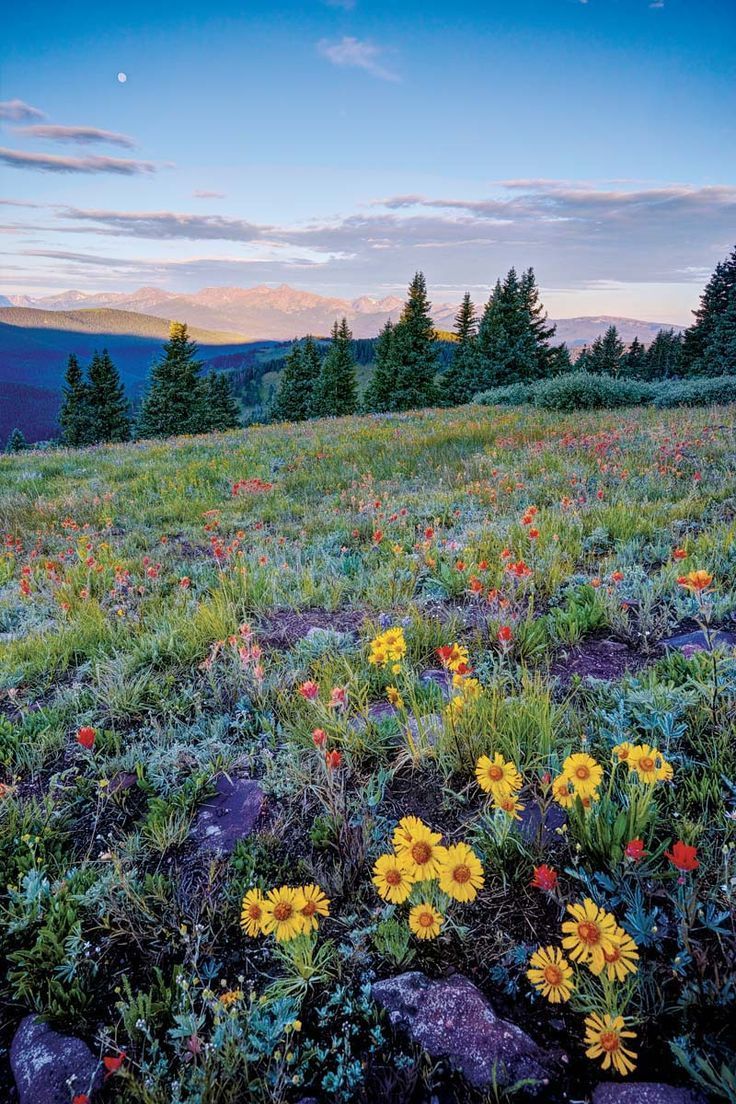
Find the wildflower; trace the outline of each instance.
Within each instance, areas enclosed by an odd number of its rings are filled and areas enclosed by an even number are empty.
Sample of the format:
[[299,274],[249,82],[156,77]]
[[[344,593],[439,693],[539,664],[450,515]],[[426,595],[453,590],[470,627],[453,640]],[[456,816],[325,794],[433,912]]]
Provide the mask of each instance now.
[[338,709],[344,709],[347,704],[347,690],[342,687],[333,687],[328,703],[328,707]]
[[404,701],[398,689],[394,686],[388,686],[386,689],[386,696],[389,703],[397,709],[402,709],[404,706]]
[[515,765],[510,761],[505,761],[502,755],[496,753],[492,761],[489,756],[481,756],[477,761],[475,773],[479,785],[484,792],[492,794],[494,798],[505,797],[520,789],[522,784],[522,779]]
[[617,570],[611,573],[611,581],[617,584],[623,581],[624,577],[623,572]]
[[431,904],[424,902],[413,907],[410,911],[408,920],[410,929],[419,939],[427,940],[436,938],[439,934],[444,918]]
[[505,813],[514,820],[521,821],[520,813],[524,810],[525,806],[518,801],[517,794],[512,794],[495,799],[496,808]]
[[558,877],[557,872],[546,864],[542,864],[534,869],[534,875],[530,885],[535,888],[548,892],[552,891],[556,888],[558,881]]
[[672,556],[673,560],[677,561],[681,560],[686,559],[688,554],[686,550],[682,548],[677,548],[673,551]]
[[319,686],[314,680],[307,680],[298,688],[298,692],[305,700],[312,701],[316,699],[319,693]]
[[437,653],[443,666],[453,672],[457,672],[460,669],[465,670],[469,670],[468,664],[469,658],[467,648],[456,643],[451,645],[439,647]]
[[568,905],[567,910],[573,919],[562,923],[563,937],[562,945],[569,953],[572,959],[587,965],[593,974],[600,975],[605,965],[605,952],[611,952],[615,944],[616,921],[614,917],[597,906],[589,897],[581,903]]
[[507,624],[499,628],[497,632],[497,640],[502,645],[510,645],[513,641],[513,634],[512,630]]
[[607,1014],[601,1015],[594,1013],[585,1018],[585,1034],[586,1056],[594,1060],[603,1057],[602,1068],[607,1071],[612,1065],[618,1073],[624,1076],[635,1069],[636,1053],[626,1048],[622,1040],[636,1037],[634,1032],[625,1030],[624,1017]]
[[698,569],[690,572],[683,576],[679,577],[677,581],[679,586],[697,593],[703,592],[708,589],[711,585],[713,581],[713,575],[702,569]]
[[264,907],[264,898],[262,892],[258,889],[253,889],[246,893],[242,901],[240,925],[249,937],[255,937],[263,933]]
[[90,1098],[88,1094],[84,1093],[74,1094],[74,1096],[72,1099],[72,1104],[90,1104]]
[[244,995],[242,990],[229,990],[222,993],[218,998],[220,1003],[226,1008],[228,1008],[242,1000]]
[[417,880],[422,880],[434,878],[438,875],[439,861],[444,851],[441,845],[442,836],[421,823],[414,832],[412,840],[407,845],[401,844],[397,848],[410,864]]
[[643,840],[640,838],[636,838],[629,841],[624,850],[625,856],[635,862],[636,862],[643,858],[649,853],[645,851]]
[[290,887],[283,886],[269,891],[263,905],[263,911],[262,930],[264,934],[274,933],[277,941],[282,942],[289,941],[302,933],[306,925],[305,919],[300,911],[298,891]]
[[575,795],[570,782],[566,776],[562,774],[555,779],[552,784],[552,791],[555,802],[565,809],[570,808],[573,803]]
[[398,851],[405,849],[413,842],[417,835],[425,826],[419,817],[409,815],[402,818],[394,830],[392,841],[394,848]]
[[88,750],[92,749],[95,743],[96,735],[96,729],[90,726],[83,726],[78,730],[77,737],[77,742],[83,747]]
[[191,585],[191,579],[187,576],[180,578],[179,583],[179,587],[182,589],[188,589]]
[[559,948],[550,946],[544,948],[540,948],[531,955],[527,977],[533,986],[551,1003],[555,1004],[568,1001],[575,986],[573,980],[573,970]]
[[340,751],[334,748],[333,750],[327,751],[325,755],[325,763],[328,770],[336,770],[341,766],[342,760],[342,755]]
[[323,728],[315,728],[312,732],[312,739],[313,743],[316,748],[322,748],[325,746],[327,739],[327,734]]
[[329,917],[329,900],[319,886],[315,884],[309,884],[301,887],[297,892],[297,907],[305,919],[305,927],[307,931],[314,930],[318,927],[318,917]]
[[439,883],[441,890],[456,900],[463,902],[474,900],[478,890],[484,885],[484,879],[481,862],[469,846],[462,842],[446,848],[440,860],[439,873]]
[[629,759],[633,746],[630,742],[623,742],[613,747],[613,754],[620,763],[629,761]]
[[405,855],[384,854],[379,857],[373,867],[373,882],[379,895],[385,900],[393,904],[401,904],[406,901],[416,880],[414,870]]
[[403,627],[395,627],[388,629],[373,640],[370,644],[369,663],[375,666],[385,666],[389,664],[397,664],[405,657],[407,648]]
[[698,868],[700,864],[697,858],[697,848],[687,844],[682,841],[677,841],[673,846],[671,851],[666,851],[665,855],[676,868],[684,872],[688,872],[693,871]]
[[582,798],[591,797],[600,784],[602,777],[602,767],[589,755],[585,753],[577,753],[567,757],[563,765],[563,773],[572,783],[575,793]]
[[635,973],[638,967],[637,962],[639,957],[637,946],[631,936],[622,927],[617,927],[615,933],[615,941],[612,950],[604,952],[605,964],[605,971],[609,980],[622,982],[628,973]]
[[124,1051],[117,1056],[105,1056],[103,1059],[103,1063],[106,1071],[105,1076],[105,1080],[114,1075],[124,1063],[126,1056]]
[[643,743],[632,748],[629,757],[629,766],[631,771],[636,773],[640,781],[647,784],[653,784],[672,774],[671,769],[657,750]]

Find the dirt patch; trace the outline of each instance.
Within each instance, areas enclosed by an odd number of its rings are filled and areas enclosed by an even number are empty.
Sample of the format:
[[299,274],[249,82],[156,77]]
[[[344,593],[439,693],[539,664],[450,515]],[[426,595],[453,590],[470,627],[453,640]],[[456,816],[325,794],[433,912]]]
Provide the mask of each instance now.
[[357,633],[367,614],[362,610],[348,610],[330,611],[317,607],[303,610],[277,609],[261,620],[255,630],[258,641],[263,645],[282,650],[288,649],[304,637],[314,628],[325,629],[343,633]]
[[628,673],[634,673],[654,663],[661,654],[661,647],[646,653],[633,650],[626,643],[603,637],[590,637],[577,646],[568,648],[558,654],[550,668],[551,674],[567,686],[575,676],[582,678],[590,677],[602,680],[616,681]]

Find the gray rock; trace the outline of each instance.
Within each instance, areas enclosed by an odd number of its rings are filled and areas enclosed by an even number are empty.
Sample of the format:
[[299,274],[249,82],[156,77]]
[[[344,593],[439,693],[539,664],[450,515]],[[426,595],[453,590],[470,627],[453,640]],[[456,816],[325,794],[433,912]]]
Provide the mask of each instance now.
[[421,672],[419,676],[419,682],[424,685],[436,685],[440,690],[444,699],[449,700],[453,695],[452,674],[443,668],[438,669],[427,669]]
[[[500,1088],[528,1078],[538,1082],[540,1091],[555,1075],[567,1057],[545,1051],[517,1026],[498,1017],[482,993],[466,978],[459,974],[445,979],[431,980],[419,971],[411,971],[372,985],[372,998],[385,1009],[393,1026],[405,1030],[417,1044],[434,1057],[446,1057],[474,1088],[482,1089],[491,1086],[495,1077]],[[531,1085],[528,1092],[537,1091]]]
[[[560,806],[553,804],[547,809],[541,834],[542,845],[546,846],[556,838],[557,831],[567,823],[568,818],[566,813]],[[539,805],[535,803],[527,803],[520,815],[519,832],[527,839],[538,839],[542,817],[542,811]]]
[[406,727],[413,740],[420,743],[425,742],[432,746],[436,744],[438,738],[444,729],[444,723],[440,714],[432,713],[418,717],[414,715],[409,716]]
[[249,779],[232,779],[222,773],[216,780],[216,793],[204,803],[193,826],[191,835],[201,850],[230,854],[239,840],[247,838],[251,833],[261,813],[264,796],[259,784]]
[[[709,651],[708,641],[702,629],[693,632],[683,633],[665,639],[661,642],[665,648],[682,650],[688,649]],[[736,647],[736,633],[723,630],[716,630],[711,634],[713,647],[727,649]]]
[[59,1034],[34,1015],[29,1015],[21,1021],[10,1046],[10,1062],[18,1093],[18,1104],[68,1104],[73,1094],[95,1092],[103,1082],[100,1063],[85,1042],[78,1038]]
[[685,1088],[676,1087],[661,1083],[637,1082],[627,1082],[625,1083],[601,1083],[594,1090],[592,1104],[707,1104],[706,1100],[699,1092]]

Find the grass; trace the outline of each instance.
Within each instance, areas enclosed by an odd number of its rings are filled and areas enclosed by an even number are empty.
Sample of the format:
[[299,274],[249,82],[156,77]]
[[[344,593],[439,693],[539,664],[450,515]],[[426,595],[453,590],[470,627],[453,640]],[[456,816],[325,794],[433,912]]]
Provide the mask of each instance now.
[[[336,1101],[473,1099],[444,1061],[431,1061],[391,1028],[369,995],[371,982],[411,967],[436,978],[453,969],[472,979],[501,1014],[570,1056],[565,1085],[548,1091],[582,1099],[607,1073],[585,1056],[583,1020],[588,1013],[621,1013],[637,1034],[638,1078],[697,1085],[714,1100],[734,1100],[735,929],[736,671],[733,649],[684,652],[661,644],[675,631],[729,629],[736,609],[736,512],[733,408],[575,414],[468,406],[460,409],[255,428],[226,435],[3,457],[0,465],[0,947],[1,1049],[29,1010],[79,1032],[102,1058],[125,1057],[100,1098],[147,1104],[298,1100],[303,1094]],[[559,942],[566,906],[588,897],[614,916],[639,947],[638,969],[619,985],[578,967],[578,988],[568,1003],[550,1006],[525,977],[533,950]],[[413,890],[409,905],[382,902],[370,878],[404,815],[418,815],[450,844],[467,841],[482,864],[484,886],[465,904],[430,881]],[[317,931],[286,942],[250,937],[239,927],[241,901],[247,890],[318,884],[332,902]],[[221,773],[258,779],[267,800],[254,832],[223,857],[199,850],[191,828]],[[477,759],[497,752],[513,763],[522,776],[522,822],[499,810],[474,780]],[[561,810],[551,792],[568,756],[583,750],[604,768],[598,801]],[[611,755],[622,741],[659,748],[675,775],[648,788]],[[431,899],[444,918],[438,938],[418,940],[406,924],[410,905]],[[370,643],[387,627],[402,627],[407,652],[395,664],[369,663]],[[464,645],[470,667],[449,691],[438,648]],[[697,848],[697,868],[680,872],[667,856],[677,841]],[[714,577],[702,593],[681,586],[677,579],[700,568]],[[551,891],[529,884],[543,863],[558,875]],[[96,731],[91,750],[77,742],[83,725]],[[488,1088],[497,1100],[515,1095],[502,1081]],[[643,857],[626,857],[631,838],[642,839]]]

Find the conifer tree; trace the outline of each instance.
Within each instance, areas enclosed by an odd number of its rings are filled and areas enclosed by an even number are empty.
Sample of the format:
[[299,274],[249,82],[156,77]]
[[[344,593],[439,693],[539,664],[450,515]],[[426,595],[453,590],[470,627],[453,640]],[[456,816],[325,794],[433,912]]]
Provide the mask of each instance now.
[[682,342],[680,335],[670,329],[659,331],[646,351],[645,362],[644,378],[652,380],[657,379],[667,379],[680,374],[682,354]]
[[95,442],[123,442],[129,440],[131,421],[129,411],[129,405],[119,373],[105,348],[100,356],[96,351],[89,366],[89,398],[92,426],[92,435]]
[[389,410],[407,410],[429,406],[438,400],[434,379],[437,369],[437,358],[434,326],[430,314],[431,304],[428,298],[425,278],[421,272],[417,272],[409,285],[407,300],[392,335],[390,359],[394,377]]
[[533,270],[529,270],[520,281],[513,267],[508,273],[503,283],[497,282],[487,304],[479,327],[478,342],[480,365],[481,389],[521,382],[531,382],[548,374],[550,357],[549,339],[555,327],[548,327],[538,296]]
[[62,443],[70,447],[81,447],[93,443],[94,439],[90,398],[90,388],[85,379],[77,358],[73,353],[69,355],[62,392],[62,400],[59,416]]
[[372,412],[385,412],[391,408],[391,399],[393,387],[393,371],[392,350],[394,327],[393,323],[388,319],[377,339],[374,352],[375,362],[374,373],[364,395],[362,405],[365,410]]
[[186,324],[171,322],[169,340],[165,343],[162,356],[153,366],[149,387],[142,403],[137,426],[138,438],[161,437],[200,432],[204,421],[203,401],[204,390],[200,376],[201,364],[197,359],[197,345],[189,339]]
[[704,354],[713,336],[718,319],[728,310],[731,293],[736,287],[736,246],[725,261],[718,263],[701,296],[699,308],[694,313],[695,321],[683,336],[682,358],[683,369],[686,374],[709,374]]
[[271,418],[275,421],[302,421],[312,416],[315,382],[319,375],[321,364],[318,350],[316,344],[311,336],[307,336],[303,342],[295,342],[286,358],[277,393],[271,412]]
[[455,318],[454,333],[457,339],[451,364],[441,380],[444,400],[450,405],[463,404],[469,402],[478,389],[479,367],[479,358],[476,340],[478,321],[469,292],[466,292]]
[[556,324],[549,324],[547,315],[542,304],[539,299],[539,292],[534,271],[531,267],[521,276],[520,287],[520,297],[529,319],[529,324],[533,334],[538,355],[537,378],[542,378],[549,373],[549,359],[551,355],[550,340],[556,333]]
[[730,293],[728,305],[725,310],[718,318],[711,337],[706,346],[702,360],[704,368],[702,374],[711,376],[724,374],[736,375],[736,286]]
[[351,348],[352,334],[348,326],[347,320],[344,316],[340,323],[335,320],[331,336],[332,340],[330,348],[321,365],[320,373],[314,385],[313,398],[313,414],[317,417],[340,416],[353,414],[357,407],[357,388],[356,367]]
[[557,376],[571,371],[573,367],[570,351],[565,343],[562,343],[549,348],[547,356],[547,371],[549,376]]
[[603,336],[597,336],[586,356],[586,369],[593,374],[617,376],[621,373],[624,362],[625,347],[619,336],[615,325],[610,325]]
[[224,431],[229,429],[238,428],[241,424],[241,418],[239,405],[234,395],[230,378],[226,373],[211,371],[205,381],[204,419],[201,431]]
[[14,428],[10,434],[7,441],[5,451],[10,454],[20,453],[27,448],[27,442],[25,436],[19,428]]
[[627,377],[641,379],[646,378],[647,372],[647,363],[646,348],[639,340],[637,336],[635,336],[624,356],[622,371]]

